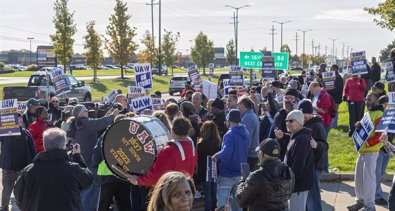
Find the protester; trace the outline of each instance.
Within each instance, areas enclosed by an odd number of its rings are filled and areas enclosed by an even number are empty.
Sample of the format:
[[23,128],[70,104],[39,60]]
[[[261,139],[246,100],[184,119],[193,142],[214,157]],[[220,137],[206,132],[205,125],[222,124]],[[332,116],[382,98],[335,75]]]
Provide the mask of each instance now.
[[48,113],[45,107],[41,106],[40,106],[36,109],[36,113],[37,119],[28,127],[29,132],[32,136],[37,153],[41,152],[44,150],[43,145],[43,135],[44,131],[50,127],[48,123],[47,122]]
[[[99,201],[97,211],[106,211],[109,209],[114,197],[115,199],[116,205],[119,211],[132,211],[132,201],[133,195],[131,196],[132,187],[130,183],[126,181],[116,178],[112,173],[104,161],[102,153],[103,134],[98,140],[93,150],[92,162],[96,164],[93,165],[98,165],[97,178],[96,183],[100,185],[99,194]],[[114,122],[117,122],[127,117],[122,114],[115,117]],[[134,187],[135,189],[139,191],[138,187]]]
[[306,211],[320,211],[322,210],[320,190],[320,181],[321,173],[324,168],[323,154],[328,151],[328,144],[326,141],[327,137],[322,118],[319,116],[313,114],[313,108],[312,104],[310,100],[305,99],[299,102],[298,106],[298,110],[302,111],[304,116],[304,127],[310,129],[311,129],[311,135],[312,139],[310,142],[314,152],[314,158],[315,174],[314,181],[312,189],[311,189],[308,194]]
[[191,102],[187,101],[185,101],[181,103],[180,108],[181,112],[185,118],[189,119],[191,123],[192,128],[191,126],[188,136],[193,140],[195,147],[197,144],[197,139],[199,135],[200,128],[199,126],[201,122],[201,120],[199,116],[195,114],[195,110],[194,106]]
[[129,105],[128,100],[126,96],[122,94],[118,94],[115,98],[115,103],[121,105],[122,105],[122,109],[120,109],[120,113],[123,114],[127,114],[125,113],[129,112]]
[[[315,173],[314,162],[314,155],[313,150],[310,144],[311,136],[311,130],[303,127],[304,123],[304,116],[302,112],[298,110],[294,110],[289,113],[286,118],[286,122],[287,128],[290,134],[289,142],[286,148],[286,153],[284,159],[284,163],[291,168],[295,175],[295,187],[292,194],[290,199],[289,204],[290,211],[300,211],[306,209],[306,204],[309,190],[311,190],[313,186]],[[280,139],[288,135],[283,133],[281,130],[276,130],[276,137]]]
[[48,113],[51,114],[51,118],[49,119],[51,122],[55,122],[59,120],[61,120],[62,107],[59,104],[59,98],[55,96],[53,96],[50,100],[49,104],[48,105]]
[[278,106],[277,102],[274,100],[274,96],[272,92],[270,87],[267,86],[262,88],[261,94],[263,99],[264,99],[264,103],[261,106],[261,114],[263,114],[259,117],[260,119],[260,131],[259,140],[263,140],[270,137],[270,138],[274,138],[274,128],[273,126],[274,122],[274,118],[279,109]]
[[41,211],[46,210],[69,211],[78,211],[82,210],[80,192],[87,187],[93,182],[93,177],[80,154],[80,147],[77,143],[72,150],[72,161],[66,152],[66,136],[65,132],[57,128],[52,128],[45,131],[43,136],[44,144],[44,151],[40,153],[34,158],[33,163],[23,169],[20,176],[17,180],[15,185],[14,192],[17,206],[23,211]]
[[164,113],[166,112],[160,111],[155,111],[152,116],[158,118],[165,126],[170,132],[171,130],[171,126],[169,125],[171,125],[166,114]]
[[238,110],[240,111],[241,115],[241,124],[245,126],[249,133],[249,140],[248,157],[247,161],[249,165],[251,170],[256,170],[258,167],[258,157],[255,150],[258,146],[260,142],[259,139],[259,133],[260,127],[259,120],[257,115],[254,111],[253,108],[254,104],[251,99],[246,96],[244,96],[239,99],[238,104]]
[[26,105],[26,109],[23,114],[24,129],[25,128],[29,128],[30,124],[34,122],[35,121],[37,117],[36,114],[36,110],[39,105],[39,100],[33,99],[35,98],[31,98],[27,101]]
[[130,176],[129,180],[132,184],[142,186],[147,186],[151,187],[155,185],[161,176],[168,171],[181,171],[186,173],[190,175],[190,176],[194,174],[195,168],[197,164],[197,152],[192,140],[188,136],[189,130],[191,127],[191,123],[187,118],[183,117],[178,117],[173,120],[171,133],[172,131],[173,140],[168,143],[158,154],[154,163],[150,169],[146,174],[138,176],[134,175]]
[[195,188],[193,182],[188,175],[177,171],[170,171],[161,176],[157,183],[152,191],[151,197],[148,206],[147,211],[191,211],[193,203],[193,197],[195,193]]
[[272,90],[275,95],[275,100],[280,103],[283,102],[283,99],[285,95],[285,91],[286,90],[282,89],[282,83],[281,85],[280,81],[272,81],[270,86]]
[[385,84],[379,81],[378,81],[376,82],[375,82],[372,88],[372,91],[378,94],[380,99],[381,96],[385,96],[386,94],[385,88]]
[[330,69],[330,71],[335,72],[336,79],[334,83],[334,88],[330,90],[327,90],[327,93],[332,96],[334,100],[336,103],[336,116],[333,118],[332,119],[331,127],[333,128],[337,128],[338,124],[338,110],[339,106],[342,102],[343,90],[344,86],[344,82],[342,77],[339,73],[339,69],[338,65],[334,64],[333,64]]
[[231,94],[233,95],[228,95],[227,101],[226,104],[227,109],[226,114],[229,113],[230,110],[233,109],[237,109],[237,105],[238,99],[237,95],[235,95]]
[[197,146],[198,156],[198,169],[197,173],[199,182],[201,185],[204,193],[205,211],[213,211],[216,207],[217,200],[216,199],[217,189],[217,185],[215,182],[211,182],[206,180],[207,168],[207,157],[212,156],[220,150],[221,143],[221,139],[218,131],[214,122],[212,121],[207,121],[202,124],[199,137]]
[[225,111],[224,113],[225,106],[223,101],[218,98],[217,98],[212,102],[211,107],[211,111],[213,115],[212,121],[215,123],[222,139],[228,129],[225,124],[226,116]]
[[194,92],[192,96],[192,102],[195,110],[195,114],[199,116],[203,122],[204,121],[207,119],[207,111],[202,105],[202,94],[199,92]]
[[[241,163],[246,163],[247,161],[250,138],[249,133],[245,126],[240,124],[241,120],[241,114],[238,110],[234,109],[229,112],[226,119],[229,124],[229,130],[224,136],[222,145],[221,150],[212,156],[212,159],[218,163],[219,163],[219,173],[217,181],[217,207],[220,208],[225,207],[228,200],[230,194],[234,200],[236,186],[240,179],[241,173]],[[236,211],[240,210],[232,199],[231,207],[232,205],[232,211]]]
[[381,77],[381,68],[379,64],[377,62],[375,57],[371,57],[373,58],[371,60],[372,64],[370,68],[371,72],[371,78],[373,83],[375,83],[379,81],[380,81]]
[[206,109],[207,107],[207,113],[208,111],[207,116],[207,120],[212,120],[214,117],[212,113],[212,104],[214,101],[214,99],[209,99],[207,102]]
[[[394,134],[392,133],[382,133],[380,140],[382,143],[385,149],[390,155],[392,157],[394,157],[395,155],[395,147],[392,143],[393,137],[394,139]],[[390,211],[395,211],[395,178],[394,176],[391,187],[388,199],[388,203],[389,207],[388,207]]]
[[11,194],[14,188],[15,181],[16,181],[22,169],[31,163],[36,154],[32,137],[28,131],[22,127],[23,123],[22,115],[18,112],[18,117],[21,135],[13,136],[0,136],[0,143],[1,144],[0,151],[0,167],[2,170],[2,193],[0,211],[8,211],[8,208]]
[[[72,144],[76,143],[81,146],[81,154],[85,161],[89,169],[93,174],[93,175],[96,180],[97,169],[97,165],[93,165],[92,159],[93,149],[97,141],[100,136],[100,131],[106,128],[111,125],[113,121],[115,116],[119,114],[119,110],[115,109],[110,109],[104,117],[100,118],[88,118],[88,111],[84,105],[77,105],[72,109],[72,114],[74,117],[70,126],[73,130],[75,134],[69,136],[73,138]],[[89,211],[96,210],[99,188],[96,184],[92,183],[93,184],[83,190],[82,195],[82,205],[84,211]]]
[[343,92],[343,101],[347,101],[348,103],[349,121],[349,127],[348,136],[351,137],[355,129],[355,123],[361,119],[362,117],[363,112],[364,108],[364,93],[366,89],[366,85],[365,80],[356,75],[353,75],[352,78],[347,79],[345,85]]
[[[355,170],[355,191],[356,195],[357,203],[353,205],[346,207],[351,211],[356,211],[364,207],[366,211],[371,211],[375,210],[375,200],[376,180],[375,175],[377,160],[379,153],[378,153],[382,145],[379,139],[382,133],[378,132],[374,132],[380,121],[383,113],[379,108],[378,101],[378,96],[375,92],[370,92],[367,96],[366,100],[367,114],[370,118],[374,127],[370,133],[368,138],[360,148]],[[358,122],[356,124],[356,128],[360,127],[362,123]]]
[[280,155],[280,145],[276,140],[269,138],[262,141],[257,149],[257,153],[259,158],[259,169],[251,173],[247,178],[243,178],[238,185],[236,196],[237,203],[241,207],[248,207],[248,211],[275,210],[287,210],[288,206],[288,200],[290,197],[294,188],[295,180],[292,170],[278,159]]
[[192,85],[191,81],[187,81],[185,84],[185,88],[182,90],[181,94],[181,98],[182,98],[186,97],[187,93],[187,91],[191,91],[191,95],[194,94],[192,93],[197,91],[192,87]]

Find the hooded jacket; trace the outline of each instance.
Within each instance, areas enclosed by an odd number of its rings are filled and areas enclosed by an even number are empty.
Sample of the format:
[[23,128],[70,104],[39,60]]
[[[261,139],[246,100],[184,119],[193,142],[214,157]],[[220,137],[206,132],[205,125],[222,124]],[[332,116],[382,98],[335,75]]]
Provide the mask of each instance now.
[[290,138],[291,142],[294,138],[295,141],[290,148],[286,152],[286,165],[291,168],[295,175],[295,184],[294,193],[306,191],[310,190],[313,186],[314,177],[315,173],[314,174],[315,169],[314,164],[314,155],[313,150],[310,145],[311,135],[311,130],[306,128],[302,128],[301,130],[291,136]]
[[81,150],[81,155],[85,160],[88,167],[92,167],[93,165],[92,159],[93,149],[100,135],[100,131],[111,125],[115,117],[111,115],[104,117],[95,119],[86,117],[78,117],[72,121],[75,121],[75,126],[77,129],[75,134],[75,138],[73,139],[73,143],[77,143],[80,144]]
[[88,170],[80,154],[73,155],[73,159],[76,163],[71,161],[67,154],[66,150],[60,149],[52,149],[52,150],[41,152],[34,158],[33,163],[23,169],[20,176],[17,180],[14,188],[14,192],[17,206],[23,211],[42,211],[46,210],[69,211],[81,211],[81,199],[80,195],[81,191],[89,186],[93,181],[92,173]]
[[320,170],[319,171],[323,170],[323,161],[322,156],[324,152],[328,150],[329,146],[326,140],[326,136],[322,118],[318,116],[313,116],[313,118],[312,118],[306,122],[305,121],[304,127],[311,129],[311,135],[313,139],[317,142],[317,146],[314,150],[313,148],[314,154],[314,162],[316,170]]
[[365,80],[361,78],[354,79],[352,76],[351,78],[347,79],[344,88],[343,93],[343,97],[346,97],[348,101],[355,102],[363,102],[364,100],[364,94],[367,88],[367,86]]
[[229,129],[227,133],[225,134],[221,148],[221,150],[217,154],[217,158],[220,162],[219,167],[219,175],[225,177],[235,177],[241,175],[241,163],[246,163],[247,161],[249,145],[249,133],[244,125],[238,125],[240,126],[235,126]]
[[281,210],[288,207],[288,202],[293,190],[295,182],[295,178],[292,170],[278,159],[274,160],[267,160],[260,163],[260,168],[249,175],[246,180],[239,183],[236,193],[236,201],[240,207],[248,207],[249,211]]

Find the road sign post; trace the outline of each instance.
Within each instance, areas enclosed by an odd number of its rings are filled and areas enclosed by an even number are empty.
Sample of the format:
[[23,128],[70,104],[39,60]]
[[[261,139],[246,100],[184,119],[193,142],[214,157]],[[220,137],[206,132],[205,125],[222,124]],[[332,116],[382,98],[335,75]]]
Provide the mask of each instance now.
[[[262,58],[263,56],[261,52],[240,52],[240,66],[247,69],[262,69]],[[276,70],[279,69],[283,69],[287,70],[289,67],[289,54],[284,52],[278,53],[279,52],[275,52],[273,53],[274,59],[274,66]]]

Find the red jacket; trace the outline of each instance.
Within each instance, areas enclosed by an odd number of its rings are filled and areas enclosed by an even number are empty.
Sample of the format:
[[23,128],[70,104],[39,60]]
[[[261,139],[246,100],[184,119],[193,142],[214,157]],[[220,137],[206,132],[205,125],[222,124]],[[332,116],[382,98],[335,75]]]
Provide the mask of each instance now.
[[353,102],[363,102],[364,100],[364,93],[366,90],[366,83],[364,79],[356,79],[350,78],[346,80],[345,86],[343,92],[343,97],[347,97],[347,100]]
[[192,141],[184,140],[179,141],[183,149],[186,160],[182,160],[180,150],[174,142],[169,142],[166,147],[161,150],[151,168],[146,174],[138,177],[138,186],[154,186],[162,175],[169,171],[180,171],[185,173],[192,177],[194,173],[197,162],[198,157],[196,148],[194,146]]
[[44,151],[43,144],[43,132],[47,129],[49,128],[47,122],[39,118],[37,118],[36,121],[35,121],[31,124],[30,125],[28,129],[30,133],[32,136],[37,153]]
[[321,92],[317,102],[317,107],[322,109],[323,111],[324,109],[324,113],[321,113],[317,112],[323,119],[323,125],[326,126],[330,126],[331,124],[332,119],[329,109],[331,105],[331,101],[330,97],[328,93],[322,89],[321,88]]
[[181,96],[182,98],[185,97],[187,91],[190,90],[193,92],[197,92],[196,91],[193,87],[189,87],[191,88],[186,89],[188,88],[184,88],[181,93]]

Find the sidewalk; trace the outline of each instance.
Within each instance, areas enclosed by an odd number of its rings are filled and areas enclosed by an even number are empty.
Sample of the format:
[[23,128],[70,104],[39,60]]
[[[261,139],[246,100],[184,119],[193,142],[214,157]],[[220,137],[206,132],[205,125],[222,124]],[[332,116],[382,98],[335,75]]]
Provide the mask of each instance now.
[[[338,181],[336,182],[321,182],[321,193],[323,209],[325,211],[344,211],[348,209],[346,207],[356,202],[354,200],[355,195],[354,188],[354,181]],[[202,197],[201,199],[195,199],[193,211],[204,211],[204,203]],[[386,181],[382,186],[387,198],[391,186],[391,182]],[[10,211],[19,211],[15,204],[15,199],[12,195],[11,201],[12,207],[10,205]],[[384,211],[389,209],[382,206],[376,205],[376,211]]]

